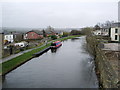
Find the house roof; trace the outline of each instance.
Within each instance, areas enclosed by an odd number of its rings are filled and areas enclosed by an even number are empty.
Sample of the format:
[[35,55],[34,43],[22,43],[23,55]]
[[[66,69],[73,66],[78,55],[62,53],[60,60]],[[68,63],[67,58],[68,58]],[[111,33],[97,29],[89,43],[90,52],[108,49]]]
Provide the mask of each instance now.
[[47,34],[56,33],[54,30],[45,30],[45,31]]
[[120,22],[115,22],[117,23],[113,23],[110,25],[106,26],[102,26],[101,29],[108,29],[112,27],[112,28],[115,27],[120,27]]
[[63,31],[56,30],[55,32],[59,34]]
[[108,29],[112,26],[103,26],[102,29]]
[[22,35],[22,33],[14,32],[4,32],[4,35]]
[[37,30],[32,30],[26,33],[33,32],[34,32],[40,35],[43,35],[43,31]]
[[114,23],[113,22],[112,27],[120,27],[120,22],[116,22],[118,23]]

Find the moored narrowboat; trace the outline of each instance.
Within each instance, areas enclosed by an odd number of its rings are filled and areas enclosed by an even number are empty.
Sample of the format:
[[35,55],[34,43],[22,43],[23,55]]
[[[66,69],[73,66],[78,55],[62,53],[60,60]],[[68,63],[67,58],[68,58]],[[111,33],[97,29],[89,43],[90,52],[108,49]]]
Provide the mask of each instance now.
[[59,41],[57,41],[52,43],[51,44],[51,48],[57,48],[61,46],[63,44]]

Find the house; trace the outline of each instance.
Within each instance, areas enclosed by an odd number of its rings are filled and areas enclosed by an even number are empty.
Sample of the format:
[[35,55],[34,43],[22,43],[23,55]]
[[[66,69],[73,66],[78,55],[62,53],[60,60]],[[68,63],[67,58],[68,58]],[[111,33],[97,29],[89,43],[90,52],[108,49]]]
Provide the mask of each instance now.
[[111,41],[116,42],[120,42],[120,22],[116,22],[118,23],[113,23],[110,30],[109,31],[109,35],[111,39]]
[[47,36],[56,35],[55,31],[51,31],[47,30],[45,31],[46,35]]
[[12,32],[8,34],[4,34],[4,42],[6,40],[11,43],[14,42],[18,42],[23,40],[23,35],[20,33],[12,33]]
[[14,35],[12,34],[6,34],[8,35],[4,35],[4,40],[8,40],[7,41],[12,43],[13,41],[14,43]]
[[55,31],[57,35],[63,35],[63,32],[59,30],[57,30]]
[[111,27],[112,26],[102,26],[104,27],[100,28],[101,32],[101,35],[104,36],[109,36],[109,31]]
[[50,26],[48,26],[45,31],[46,35],[47,36],[56,35],[56,33],[54,29],[55,28],[53,28]]
[[97,30],[93,31],[93,34],[96,35],[101,35],[102,31],[101,33],[101,30]]
[[43,31],[37,30],[32,30],[26,33],[24,38],[29,39],[42,39],[43,37]]

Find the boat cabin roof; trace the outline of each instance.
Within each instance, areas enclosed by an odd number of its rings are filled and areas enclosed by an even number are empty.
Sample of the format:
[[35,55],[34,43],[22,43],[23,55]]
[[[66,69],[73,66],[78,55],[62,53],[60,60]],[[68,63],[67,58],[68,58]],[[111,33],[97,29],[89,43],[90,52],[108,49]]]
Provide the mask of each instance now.
[[53,42],[56,43],[61,42],[59,41],[55,41],[57,42]]

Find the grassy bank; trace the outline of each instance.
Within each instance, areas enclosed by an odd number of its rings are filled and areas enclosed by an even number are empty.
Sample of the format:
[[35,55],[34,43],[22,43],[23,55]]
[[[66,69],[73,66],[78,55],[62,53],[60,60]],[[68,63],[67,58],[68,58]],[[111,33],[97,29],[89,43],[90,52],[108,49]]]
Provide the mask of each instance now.
[[[35,49],[29,52],[23,54],[19,56],[5,62],[1,64],[0,65],[1,67],[2,65],[2,71],[1,69],[0,74],[1,72],[3,76],[4,75],[14,69],[21,65],[29,60],[33,58],[33,54],[38,52],[50,46],[50,43],[48,44],[47,45],[40,48]],[[78,37],[78,35],[76,36],[70,36],[62,38],[56,39],[62,41],[73,38]],[[56,41],[55,39],[54,41]],[[79,36],[80,36],[80,35],[79,34]]]
[[35,49],[29,52],[23,54],[8,61],[3,63],[2,66],[2,75],[3,75],[8,72],[20,65],[29,60],[33,58],[33,54],[38,52],[50,46],[50,44],[47,45],[37,49]]

